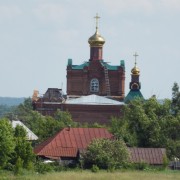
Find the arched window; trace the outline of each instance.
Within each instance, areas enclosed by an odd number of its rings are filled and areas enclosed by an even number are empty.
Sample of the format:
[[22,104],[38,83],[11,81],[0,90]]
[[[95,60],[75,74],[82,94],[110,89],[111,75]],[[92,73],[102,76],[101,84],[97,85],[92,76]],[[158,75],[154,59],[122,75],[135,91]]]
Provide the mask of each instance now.
[[99,83],[98,79],[95,79],[95,78],[91,80],[90,85],[90,92],[98,92],[99,90]]

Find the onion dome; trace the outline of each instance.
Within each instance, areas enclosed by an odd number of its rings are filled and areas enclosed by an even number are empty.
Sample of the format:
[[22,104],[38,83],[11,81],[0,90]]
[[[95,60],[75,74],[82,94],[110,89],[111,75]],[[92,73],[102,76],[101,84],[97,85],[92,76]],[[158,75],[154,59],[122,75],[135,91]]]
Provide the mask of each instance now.
[[105,40],[100,34],[98,31],[98,19],[100,18],[97,13],[95,17],[94,17],[96,20],[96,31],[94,35],[89,38],[88,43],[89,43],[91,47],[102,47],[105,42]]
[[137,64],[136,60],[137,56],[139,56],[135,51],[135,54],[133,55],[135,58],[135,65],[133,69],[131,71],[132,75],[139,75],[140,74],[140,70],[137,66]]
[[140,70],[137,66],[135,62],[135,65],[133,69],[131,71],[132,74],[135,75],[139,75],[140,74]]
[[91,47],[102,47],[105,42],[105,40],[99,33],[97,28],[96,27],[96,31],[94,35],[89,38],[88,43],[89,43]]

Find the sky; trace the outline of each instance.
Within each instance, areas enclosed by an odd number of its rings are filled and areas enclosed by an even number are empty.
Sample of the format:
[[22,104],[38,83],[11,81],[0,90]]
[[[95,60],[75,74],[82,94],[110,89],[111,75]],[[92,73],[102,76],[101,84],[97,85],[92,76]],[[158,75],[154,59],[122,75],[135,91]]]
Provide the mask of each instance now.
[[70,0],[0,0],[0,96],[7,97],[31,97],[34,89],[39,90],[40,94],[44,94],[47,88],[62,88],[66,94],[66,71],[67,61],[70,57],[74,63],[78,65],[89,60],[90,50],[88,42],[88,38],[94,34],[95,30],[95,21],[94,17],[97,13],[101,17],[99,23],[99,31],[106,41],[103,48],[103,60],[113,65],[119,65],[121,60],[125,60],[126,71],[125,94],[129,93],[129,83],[131,79],[131,70],[134,65],[134,53],[138,52],[137,64],[140,70],[141,91],[145,98],[149,98],[154,94],[160,99],[167,98],[171,98],[173,84],[176,82],[180,85],[180,0],[90,0],[92,1],[78,0],[74,1]]

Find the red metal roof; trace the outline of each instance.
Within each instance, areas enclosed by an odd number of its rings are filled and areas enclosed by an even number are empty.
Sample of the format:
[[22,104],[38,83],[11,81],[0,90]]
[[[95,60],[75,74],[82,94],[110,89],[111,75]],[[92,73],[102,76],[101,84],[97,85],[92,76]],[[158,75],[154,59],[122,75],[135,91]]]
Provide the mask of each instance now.
[[166,152],[165,148],[136,148],[132,147],[134,148],[128,148],[130,152],[131,161],[136,163],[141,162],[142,162],[142,161],[152,165],[159,165],[163,164],[163,158],[166,153]]
[[[110,133],[104,128],[64,128],[64,129],[55,135],[55,136],[48,139],[37,146],[34,150],[35,154],[42,156],[48,157],[52,159],[58,159],[62,157],[77,157],[78,151],[80,152],[84,152],[85,151],[87,147],[93,139],[103,138],[112,139],[113,135]],[[136,163],[141,161],[146,162],[149,164],[159,165],[163,164],[163,157],[167,151],[163,148],[141,148],[131,147],[130,149],[129,147],[131,161]]]
[[48,157],[55,157],[53,158],[62,157],[76,157],[79,149],[81,151],[85,150],[90,143],[93,139],[103,138],[107,138],[110,139],[114,136],[112,134],[108,132],[105,128],[64,128],[63,130],[58,133],[53,137],[52,137],[38,145],[34,150],[35,154]]

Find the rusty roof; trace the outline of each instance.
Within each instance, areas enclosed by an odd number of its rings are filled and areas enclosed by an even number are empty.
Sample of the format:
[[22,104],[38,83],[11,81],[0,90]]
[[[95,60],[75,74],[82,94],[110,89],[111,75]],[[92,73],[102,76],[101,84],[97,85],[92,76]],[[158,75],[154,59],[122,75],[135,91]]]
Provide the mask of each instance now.
[[108,132],[105,128],[64,128],[64,129],[55,135],[55,136],[48,139],[37,146],[34,150],[35,154],[42,156],[51,157],[77,157],[78,150],[79,151],[84,151],[93,139],[103,138],[107,138],[110,139],[114,136],[112,134]]
[[139,148],[131,147],[133,148],[128,148],[130,152],[131,161],[135,163],[141,162],[145,162],[152,165],[159,165],[163,164],[163,158],[166,153],[166,152],[165,148]]

